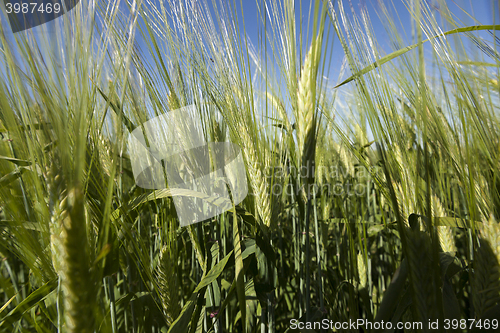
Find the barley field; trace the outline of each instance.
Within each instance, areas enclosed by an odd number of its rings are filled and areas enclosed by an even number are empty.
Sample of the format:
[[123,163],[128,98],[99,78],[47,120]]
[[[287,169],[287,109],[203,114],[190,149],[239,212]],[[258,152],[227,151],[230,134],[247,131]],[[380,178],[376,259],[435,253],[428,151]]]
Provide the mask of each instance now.
[[[481,17],[449,0],[405,0],[362,2],[343,0],[302,1],[250,0],[256,13],[249,14],[246,1],[214,0],[82,0],[68,13],[51,23],[52,30],[41,27],[12,33],[5,13],[0,20],[0,332],[164,332],[498,332],[500,316],[500,140],[499,96],[500,48],[497,1],[482,1],[490,17]],[[144,133],[149,122],[188,107],[196,113],[200,141],[233,143],[244,171],[235,177],[207,156],[209,171],[223,170],[215,181],[227,196],[222,197],[195,189],[178,188],[173,178],[165,176],[175,163],[188,179],[202,163],[182,154],[161,165],[159,186],[146,176],[139,182],[135,165],[148,162],[130,149],[131,133]],[[194,202],[183,213],[210,218],[182,219],[178,203]]]

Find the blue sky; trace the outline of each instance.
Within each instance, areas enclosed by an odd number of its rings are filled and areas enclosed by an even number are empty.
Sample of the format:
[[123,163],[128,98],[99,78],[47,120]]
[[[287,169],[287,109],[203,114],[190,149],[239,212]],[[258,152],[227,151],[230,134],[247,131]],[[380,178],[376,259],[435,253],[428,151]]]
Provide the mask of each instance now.
[[[478,24],[469,15],[473,17],[482,24],[498,24],[500,20],[499,15],[498,2],[493,0],[447,0],[447,5],[458,20],[462,21],[463,26]],[[383,55],[391,52],[395,48],[390,43],[390,39],[386,32],[382,23],[377,14],[379,6],[379,1],[364,0],[366,1],[345,0],[345,6],[351,5],[355,12],[359,13],[362,8],[367,8],[376,38],[380,45],[379,53]],[[244,14],[245,28],[247,35],[257,50],[262,44],[262,25],[259,21],[258,7],[255,0],[241,0],[242,10],[238,9],[240,27],[244,27],[241,12]],[[405,6],[406,1],[396,0],[392,1],[386,0],[382,0],[399,21],[400,27],[406,34],[405,46],[415,43],[414,37],[411,36],[411,18]],[[56,48],[55,42],[56,28],[62,18],[57,19],[44,25],[31,29],[35,36],[45,37],[46,50],[50,51]],[[340,70],[340,64],[343,58],[343,52],[337,39],[331,31],[332,55],[332,66],[330,72],[325,74],[332,82],[336,81]],[[300,18],[299,10],[302,6],[303,25],[307,24],[308,20],[310,1],[295,1],[297,12],[296,17],[298,22]],[[2,28],[9,40],[13,40],[14,35],[10,30],[4,13],[2,10]],[[79,6],[88,6],[89,0],[81,0]],[[138,43],[142,50],[148,50],[139,39]],[[4,64],[0,63],[0,73],[5,73]],[[433,11],[439,13],[439,6],[433,5]],[[486,32],[479,35],[491,39]],[[309,41],[304,41],[304,48],[307,48]],[[4,11],[4,2],[0,1],[1,6]],[[236,5],[240,7],[240,1],[236,0]],[[434,3],[438,1],[430,0],[427,3]],[[145,61],[150,60],[145,53]],[[257,1],[262,5],[262,0]],[[232,0],[228,3],[234,4]],[[126,8],[125,3],[122,4]]]
[[[498,2],[494,0],[446,0],[448,6],[458,19],[462,20],[464,25],[473,25],[476,23],[467,14],[471,15],[483,24],[499,24],[500,20],[498,6]],[[386,44],[388,41],[383,25],[377,15],[377,10],[379,1],[383,1],[387,7],[392,9],[393,13],[397,13],[402,24],[402,29],[407,32],[411,31],[410,23],[411,19],[405,6],[403,0],[368,0],[360,1],[353,0],[349,1],[344,1],[346,7],[351,3],[353,9],[358,13],[362,7],[367,8],[376,35],[383,48],[390,47]],[[260,32],[259,27],[258,7],[256,1],[252,0],[241,0],[242,9],[244,14],[246,33],[255,46],[259,45]],[[62,18],[56,20],[32,29],[35,35],[42,35],[49,36],[54,34],[57,24]],[[304,26],[307,22],[310,1],[305,0],[301,1],[296,1],[297,14],[296,16],[299,20],[299,9],[301,5],[302,7]],[[3,1],[0,1],[0,6],[2,9],[2,28],[8,37],[12,37],[13,33],[8,25],[8,21],[5,16],[5,6]],[[89,0],[81,0],[79,4],[84,6],[88,5]],[[238,12],[241,26],[242,25],[241,12],[239,9]],[[439,12],[439,6],[433,5],[435,12]],[[437,1],[434,0],[428,0],[427,3],[433,3]],[[236,4],[240,7],[240,1],[236,0]],[[496,6],[496,10],[492,10],[494,5]],[[233,3],[233,0],[227,0],[228,2]],[[461,9],[465,10],[468,14],[463,12]],[[258,0],[259,4],[263,0]]]

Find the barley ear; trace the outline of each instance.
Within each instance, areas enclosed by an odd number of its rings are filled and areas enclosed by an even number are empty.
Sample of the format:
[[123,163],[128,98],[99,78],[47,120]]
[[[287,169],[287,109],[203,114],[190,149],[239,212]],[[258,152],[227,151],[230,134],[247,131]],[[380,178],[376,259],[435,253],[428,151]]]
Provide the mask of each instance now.
[[[451,227],[447,226],[437,226],[437,232],[441,248],[445,252],[456,252],[457,250],[453,234]],[[433,216],[438,217],[445,217],[446,213],[439,199],[436,195],[432,195],[432,212]]]
[[316,81],[322,38],[318,37],[313,40],[309,50],[305,58],[298,86],[298,103],[296,113],[297,139],[301,163],[301,171],[304,167],[307,172],[305,179],[305,194],[309,189],[309,185],[313,182],[315,165],[316,135]]
[[361,289],[366,288],[367,284],[367,267],[364,260],[363,255],[360,251],[357,256],[357,263],[359,280],[359,284],[358,288]]
[[180,108],[180,105],[179,100],[175,92],[175,91],[172,90],[168,95],[167,100],[171,111],[176,110]]
[[492,215],[489,220],[485,221],[480,229],[479,236],[479,245],[476,249],[474,258],[473,291],[473,303],[477,317],[480,318],[483,314],[496,305],[500,303],[500,226]]
[[[89,333],[94,331],[94,324],[95,286],[91,277],[88,243],[86,229],[86,221],[83,192],[79,186],[68,187],[60,175],[56,175],[51,182],[50,188],[52,194],[51,203],[51,219],[50,224],[52,257],[54,267],[60,278],[64,302],[64,314],[65,332]],[[54,175],[54,171],[49,174]]]
[[432,319],[436,319],[435,315],[439,312],[436,306],[437,302],[436,298],[440,296],[439,289],[435,285],[432,272],[431,263],[433,259],[431,241],[429,235],[424,232],[417,230],[407,229],[406,235],[408,242],[408,259],[411,286],[412,290],[413,304],[413,319],[425,322]]
[[178,316],[181,309],[179,296],[180,288],[177,276],[176,262],[177,260],[177,251],[175,246],[164,245],[161,251],[159,263],[157,269],[157,274],[159,286],[160,297],[164,312],[165,312],[167,323],[170,327]]
[[437,231],[440,244],[441,248],[444,252],[456,252],[457,250],[454,239],[453,233],[451,227],[447,226],[437,226]]
[[262,171],[263,164],[259,163],[257,151],[254,142],[248,132],[247,128],[240,126],[240,139],[244,147],[243,152],[246,162],[249,175],[250,184],[255,198],[257,212],[264,224],[269,227],[271,224],[272,219],[271,200],[269,193],[269,185],[267,180]]

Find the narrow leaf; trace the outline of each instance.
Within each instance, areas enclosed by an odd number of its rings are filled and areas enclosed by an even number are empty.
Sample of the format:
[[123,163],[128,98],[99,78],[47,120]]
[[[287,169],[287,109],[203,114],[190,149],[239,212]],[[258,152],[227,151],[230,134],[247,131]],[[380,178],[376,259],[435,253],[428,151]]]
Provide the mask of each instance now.
[[334,87],[334,89],[342,86],[354,80],[376,68],[404,54],[409,51],[414,49],[426,42],[437,38],[452,34],[472,31],[489,30],[500,30],[500,25],[480,25],[478,26],[472,26],[454,29],[434,36],[419,43],[414,44],[401,49],[383,57],[377,61],[364,68]]

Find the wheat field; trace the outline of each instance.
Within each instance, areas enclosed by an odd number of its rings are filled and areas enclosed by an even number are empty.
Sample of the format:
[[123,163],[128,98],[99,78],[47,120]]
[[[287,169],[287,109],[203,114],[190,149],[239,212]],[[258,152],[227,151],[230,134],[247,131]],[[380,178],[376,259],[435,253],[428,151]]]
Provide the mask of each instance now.
[[[217,332],[497,332],[500,308],[500,196],[499,25],[485,23],[463,9],[475,24],[464,24],[451,9],[451,1],[401,0],[406,12],[397,12],[392,1],[376,2],[377,14],[389,37],[384,43],[367,7],[348,0],[298,1],[256,0],[257,16],[251,41],[243,1],[83,0],[59,21],[54,33],[35,35],[32,29],[17,33],[0,33],[0,332]],[[134,175],[134,158],[127,143],[132,130],[145,131],[145,122],[191,105],[201,118],[200,132],[206,142],[232,142],[240,148],[246,175],[239,179],[249,191],[243,201],[235,203],[233,190],[223,209],[217,197],[168,186],[164,188],[142,188]],[[188,198],[221,208],[223,213],[186,226],[181,225],[176,201]],[[411,17],[411,28],[405,32],[399,25],[402,17]],[[490,1],[492,16],[498,16],[498,2]],[[342,325],[362,321],[364,326]],[[9,23],[0,16],[2,28]]]

